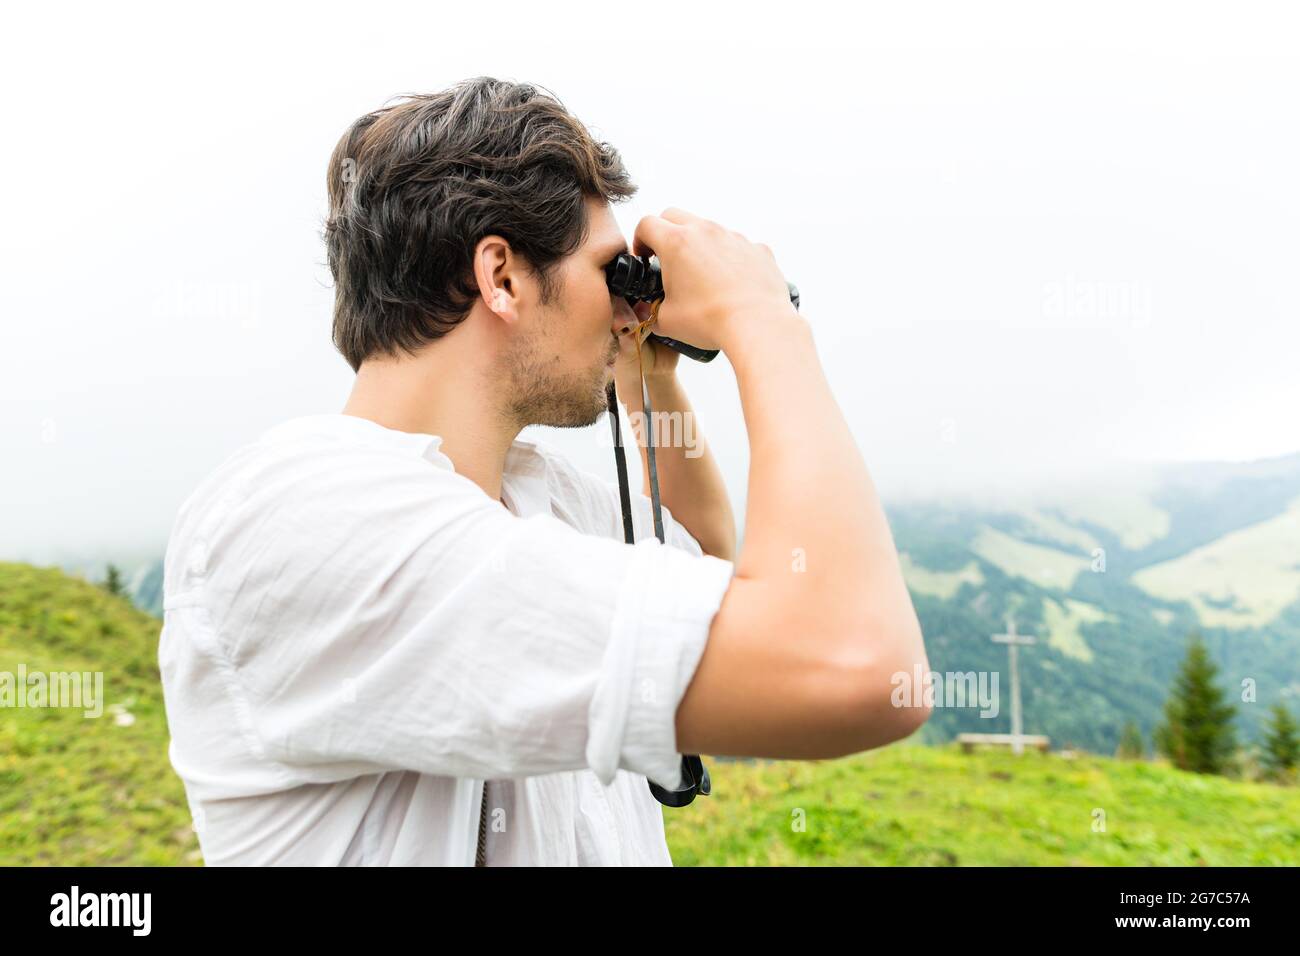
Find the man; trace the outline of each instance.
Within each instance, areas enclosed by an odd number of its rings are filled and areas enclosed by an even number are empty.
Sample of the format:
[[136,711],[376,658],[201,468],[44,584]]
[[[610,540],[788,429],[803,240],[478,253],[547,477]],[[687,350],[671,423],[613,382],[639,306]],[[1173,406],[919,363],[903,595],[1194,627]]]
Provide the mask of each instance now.
[[[616,485],[571,466],[546,445],[516,438],[526,424],[586,427],[602,414],[609,379],[640,410],[631,307],[608,290],[603,266],[627,248],[608,207],[635,192],[617,153],[535,87],[479,77],[436,95],[415,97],[360,118],[342,138],[329,163],[328,257],[336,285],[334,341],[357,375],[344,411],[288,421],[230,457],[181,507],[167,551],[165,621],[160,650],[173,764],[184,782],[207,864],[474,864],[480,821],[486,830],[485,865],[670,864],[660,808],[645,781],[676,789],[682,752],[786,758],[837,758],[901,738],[922,724],[928,711],[892,707],[890,675],[929,667],[891,538],[864,464],[823,377],[811,339],[769,248],[677,208],[639,221],[632,251],[659,256],[666,286],[656,331],[704,348],[724,349],[736,373],[752,449],[745,546],[735,555],[733,520],[713,458],[684,447],[660,449],[666,547],[651,534],[648,500],[638,495],[638,543],[624,544]],[[691,412],[675,373],[675,355],[644,343],[655,411]]]

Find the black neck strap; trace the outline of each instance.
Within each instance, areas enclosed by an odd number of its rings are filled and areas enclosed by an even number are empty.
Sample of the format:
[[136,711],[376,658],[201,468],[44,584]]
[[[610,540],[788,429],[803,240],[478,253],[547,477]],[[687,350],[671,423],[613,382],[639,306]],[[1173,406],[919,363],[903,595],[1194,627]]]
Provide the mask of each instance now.
[[[712,789],[708,772],[698,755],[682,755],[682,786],[676,790],[667,790],[647,780],[650,790],[658,802],[668,807],[682,807],[691,803],[697,794],[708,795]],[[625,543],[635,545],[635,534],[632,514],[627,466],[621,436],[619,409],[614,382],[607,388],[607,402],[611,425],[623,523]],[[642,377],[642,393],[647,434],[646,447],[650,484],[652,513],[656,537],[661,543],[665,543],[657,474],[652,412],[647,385]]]

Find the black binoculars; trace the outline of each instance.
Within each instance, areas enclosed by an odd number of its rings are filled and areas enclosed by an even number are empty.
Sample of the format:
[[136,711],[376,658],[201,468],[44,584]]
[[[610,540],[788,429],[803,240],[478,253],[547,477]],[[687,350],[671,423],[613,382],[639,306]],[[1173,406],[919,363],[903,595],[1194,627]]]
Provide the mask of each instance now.
[[[657,256],[635,256],[629,253],[620,253],[606,267],[606,280],[611,293],[622,296],[633,306],[638,302],[651,302],[664,297],[662,275]],[[672,338],[651,333],[649,338],[692,359],[702,362],[710,362],[719,354],[719,350],[708,350],[699,348]],[[791,301],[795,308],[799,308],[799,295],[796,285],[787,281]]]

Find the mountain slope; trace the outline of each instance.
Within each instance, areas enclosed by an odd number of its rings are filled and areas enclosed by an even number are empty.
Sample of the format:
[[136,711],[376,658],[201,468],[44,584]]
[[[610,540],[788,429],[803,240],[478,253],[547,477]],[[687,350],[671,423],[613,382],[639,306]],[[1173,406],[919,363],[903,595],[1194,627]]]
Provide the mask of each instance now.
[[[910,503],[890,508],[890,519],[936,671],[1006,671],[1007,649],[990,641],[1013,615],[1020,631],[1038,636],[1039,644],[1020,652],[1026,731],[1050,734],[1055,744],[1112,753],[1124,723],[1133,718],[1149,739],[1190,632],[1203,634],[1221,671],[1220,682],[1238,704],[1238,721],[1246,741],[1257,740],[1269,705],[1280,701],[1300,713],[1300,454],[1245,464],[1198,464],[1147,469],[1100,484],[1058,488],[1016,506],[947,508],[934,503]],[[972,709],[938,711],[925,730],[933,742],[963,731],[1008,731],[1008,704],[996,719],[980,719]]]
[[[103,676],[100,707],[0,707],[0,865],[168,865],[200,862],[181,783],[172,770],[167,755],[168,736],[156,663],[159,621],[96,586],[54,570],[0,562],[0,672],[11,674],[98,673]],[[103,711],[100,716],[85,716],[93,708]]]

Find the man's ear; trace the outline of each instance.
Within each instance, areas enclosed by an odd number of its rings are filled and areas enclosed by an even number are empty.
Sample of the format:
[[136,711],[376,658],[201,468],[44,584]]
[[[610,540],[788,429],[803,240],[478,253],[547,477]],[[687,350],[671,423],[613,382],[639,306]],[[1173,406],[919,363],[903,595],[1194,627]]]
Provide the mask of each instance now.
[[515,299],[516,281],[513,276],[518,260],[512,253],[508,241],[497,235],[490,235],[480,240],[476,247],[473,261],[474,273],[480,296],[490,311],[507,321],[513,321],[518,318]]

